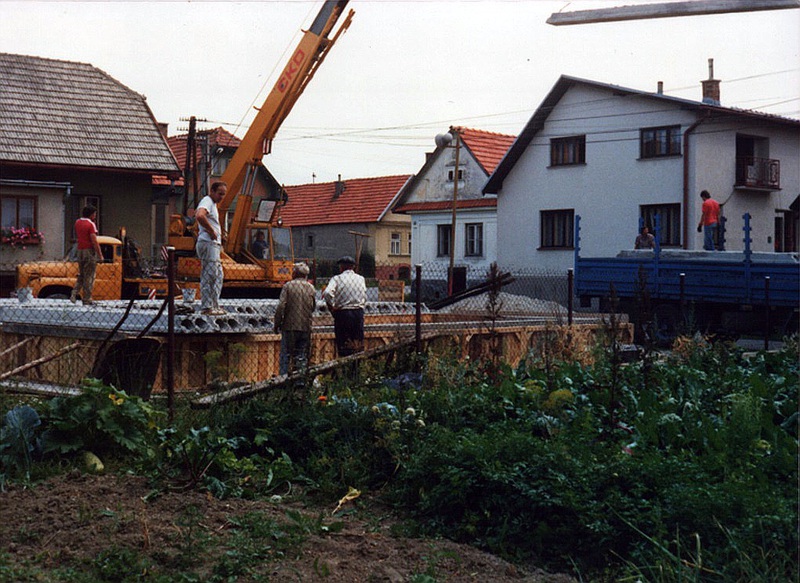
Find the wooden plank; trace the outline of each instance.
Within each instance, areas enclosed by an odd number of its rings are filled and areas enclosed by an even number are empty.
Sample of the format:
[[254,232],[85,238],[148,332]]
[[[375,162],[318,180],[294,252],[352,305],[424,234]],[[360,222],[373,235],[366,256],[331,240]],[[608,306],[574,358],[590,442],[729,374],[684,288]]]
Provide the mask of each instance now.
[[[299,372],[288,375],[280,375],[261,382],[227,390],[197,399],[191,402],[191,407],[195,409],[206,409],[219,404],[246,400],[266,391],[297,380],[311,379],[317,376],[359,361],[376,357],[415,343],[415,337],[410,339],[323,363],[309,368],[303,372]],[[423,341],[428,341],[447,334],[436,333],[423,336]]]
[[553,13],[546,22],[554,26],[573,25],[659,18],[716,14],[800,8],[800,0],[700,0],[696,1],[657,3],[641,5],[632,5],[609,8]]
[[65,347],[50,355],[33,361],[10,371],[0,374],[0,381],[24,371],[55,359],[78,348],[81,345],[78,341]]
[[0,358],[20,348],[35,339],[33,337],[29,337],[11,346],[5,350],[0,354]]
[[82,390],[76,387],[69,387],[50,383],[26,380],[15,380],[2,389],[8,393],[23,394],[30,394],[45,397],[76,396],[82,394]]

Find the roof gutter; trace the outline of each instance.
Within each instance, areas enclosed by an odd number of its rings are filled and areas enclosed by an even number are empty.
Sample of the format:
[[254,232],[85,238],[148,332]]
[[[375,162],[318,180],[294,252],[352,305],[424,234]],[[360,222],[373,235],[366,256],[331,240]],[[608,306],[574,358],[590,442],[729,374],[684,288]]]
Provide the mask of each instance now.
[[689,143],[688,139],[690,134],[700,125],[707,120],[708,116],[706,111],[705,115],[696,121],[684,131],[683,136],[683,218],[682,230],[683,232],[682,243],[682,249],[689,249],[688,243],[689,233],[689,222],[688,218],[689,212]]

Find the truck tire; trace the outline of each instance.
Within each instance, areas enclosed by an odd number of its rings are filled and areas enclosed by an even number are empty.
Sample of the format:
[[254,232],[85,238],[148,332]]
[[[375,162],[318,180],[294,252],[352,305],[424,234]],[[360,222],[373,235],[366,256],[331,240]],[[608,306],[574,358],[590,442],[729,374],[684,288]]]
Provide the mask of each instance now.
[[40,292],[38,297],[44,299],[69,299],[71,292],[71,290],[63,288],[46,288]]

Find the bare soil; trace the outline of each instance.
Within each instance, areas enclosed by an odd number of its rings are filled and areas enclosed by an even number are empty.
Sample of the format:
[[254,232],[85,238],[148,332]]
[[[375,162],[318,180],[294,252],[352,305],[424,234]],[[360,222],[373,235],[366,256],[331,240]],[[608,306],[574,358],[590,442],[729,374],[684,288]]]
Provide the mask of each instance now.
[[[330,508],[310,508],[284,498],[280,503],[235,499],[220,500],[201,492],[164,492],[154,496],[144,479],[132,476],[88,475],[75,470],[29,489],[14,484],[0,495],[0,550],[5,550],[8,567],[34,564],[49,571],[90,564],[110,549],[128,549],[163,566],[165,557],[185,561],[193,572],[206,577],[229,543],[233,529],[229,519],[255,512],[280,522],[288,522],[287,510],[297,510],[313,518],[325,514],[324,523],[343,522],[341,530],[309,534],[296,546],[258,566],[259,580],[284,581],[370,582],[403,582],[427,574],[435,582],[498,582],[575,583],[571,577],[513,565],[473,547],[444,540],[396,537],[390,532],[397,519],[366,496],[345,504],[345,510],[330,516],[338,501],[333,501]],[[252,580],[242,576],[239,581]]]

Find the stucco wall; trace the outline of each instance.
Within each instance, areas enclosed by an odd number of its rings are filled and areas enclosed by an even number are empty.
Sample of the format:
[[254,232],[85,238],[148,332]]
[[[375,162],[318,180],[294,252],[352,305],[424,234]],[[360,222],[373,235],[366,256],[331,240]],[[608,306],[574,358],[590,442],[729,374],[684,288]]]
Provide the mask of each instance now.
[[0,185],[0,197],[7,196],[32,197],[36,198],[37,212],[37,228],[45,237],[44,243],[37,245],[29,245],[24,249],[18,247],[14,248],[7,245],[0,245],[0,270],[8,271],[13,270],[15,265],[22,262],[37,260],[52,260],[61,259],[65,254],[65,247],[62,235],[64,228],[64,201],[66,189],[62,187],[54,188],[32,185],[28,186],[16,185]]
[[[456,216],[455,265],[466,265],[479,270],[488,269],[489,265],[497,259],[497,213],[493,209],[459,209]],[[414,215],[412,221],[412,252],[411,261],[412,265],[421,264],[425,265],[440,264],[445,273],[449,263],[449,254],[445,256],[437,256],[437,226],[441,224],[451,226],[452,222],[452,212],[443,213],[428,213]],[[465,257],[465,225],[469,223],[481,223],[483,227],[483,257]]]
[[[699,126],[692,144],[696,153],[692,163],[697,165],[690,179],[690,206],[691,248],[702,248],[702,236],[693,230],[699,221],[701,206],[700,191],[706,188],[722,207],[722,213],[726,220],[726,250],[740,250],[744,248],[743,215],[748,212],[751,216],[751,248],[755,251],[774,251],[774,227],[775,209],[787,209],[800,193],[800,131],[791,131],[776,125],[736,119],[736,123],[710,123]],[[768,158],[780,160],[780,190],[768,192],[734,188],[736,165],[736,133],[768,139],[769,145]]]

